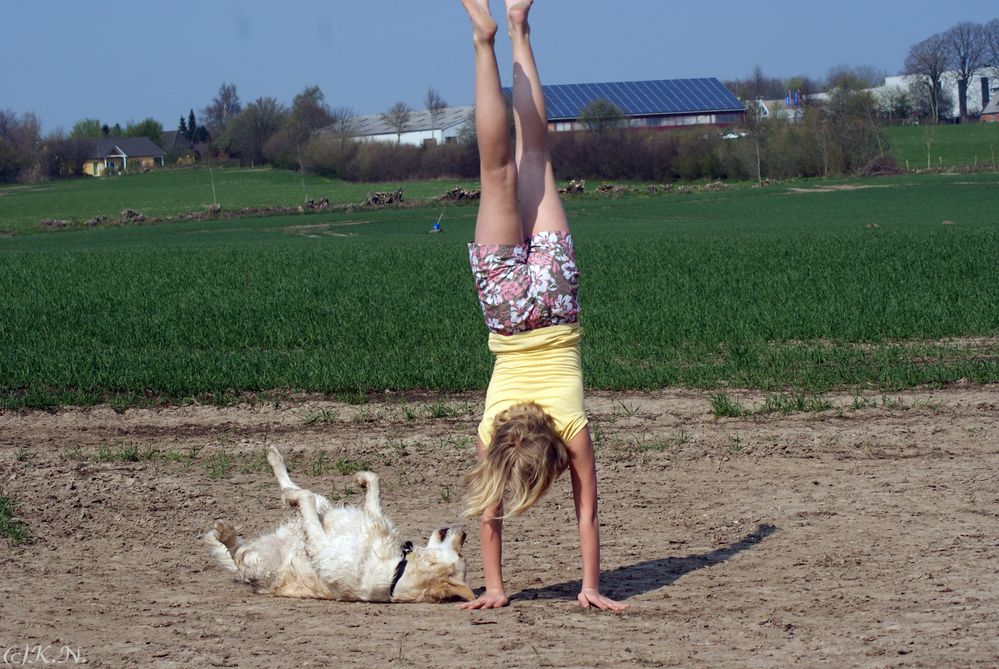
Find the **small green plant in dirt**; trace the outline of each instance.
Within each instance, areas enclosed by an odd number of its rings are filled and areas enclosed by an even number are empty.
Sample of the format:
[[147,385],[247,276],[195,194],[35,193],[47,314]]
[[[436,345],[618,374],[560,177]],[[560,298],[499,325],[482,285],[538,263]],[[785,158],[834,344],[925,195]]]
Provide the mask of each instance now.
[[232,456],[224,447],[219,450],[212,453],[206,458],[203,465],[206,476],[211,479],[223,479],[229,476],[234,466],[234,461]]
[[893,398],[883,394],[881,401],[882,407],[890,411],[901,410],[906,409],[906,406],[900,397]]
[[633,417],[639,414],[642,410],[636,405],[628,404],[620,400],[615,400],[614,415],[625,417]]
[[439,440],[437,444],[439,448],[448,448],[456,450],[464,450],[470,448],[472,445],[472,438],[465,435],[456,436],[450,435]]
[[308,472],[315,476],[322,476],[330,472],[338,469],[337,464],[333,461],[328,453],[323,450],[317,453],[308,467]]
[[450,403],[439,400],[425,404],[425,409],[429,417],[434,418],[445,418],[456,417],[468,414],[471,408],[467,402],[461,403]]
[[14,458],[16,462],[26,463],[30,463],[34,458],[34,453],[24,448],[20,448],[15,449]]
[[71,461],[83,461],[88,459],[83,447],[77,446],[65,450],[63,453],[63,459]]
[[341,475],[352,475],[358,472],[367,470],[371,467],[367,460],[359,459],[340,458],[332,464],[334,470]]
[[754,413],[780,413],[784,415],[789,415],[794,413],[819,412],[832,408],[832,403],[826,398],[816,395],[808,395],[798,392],[767,394],[763,408],[754,411]]
[[152,460],[160,455],[159,451],[153,448],[141,449],[137,444],[131,443],[119,443],[115,444],[100,444],[94,457],[96,462],[136,462]]
[[182,464],[186,470],[197,460],[204,446],[192,446],[183,451],[169,450],[163,453],[163,459],[168,462],[174,462]]
[[358,390],[352,391],[337,393],[337,399],[351,405],[363,405],[368,403],[368,397],[366,392]]
[[335,410],[327,409],[320,409],[316,408],[308,410],[303,419],[303,423],[308,426],[319,424],[331,424],[337,421],[338,414]]
[[854,394],[851,404],[851,409],[858,410],[868,408],[873,408],[877,407],[877,399],[872,397],[865,396],[861,394]]
[[267,446],[257,451],[255,455],[244,457],[240,470],[244,473],[258,473],[270,470],[270,466],[267,457]]
[[448,484],[441,487],[439,495],[441,503],[449,503],[453,497],[454,491],[453,487]]
[[729,442],[729,451],[734,454],[740,453],[743,449],[743,442],[742,438],[735,434],[727,435]]
[[8,546],[12,547],[29,542],[31,537],[27,524],[21,519],[15,515],[14,500],[7,496],[0,488],[0,537],[4,538]]
[[748,410],[739,402],[729,397],[727,393],[722,392],[711,396],[710,401],[715,417],[739,417],[747,414]]
[[351,418],[352,423],[368,423],[377,422],[381,417],[380,412],[366,407],[360,407]]

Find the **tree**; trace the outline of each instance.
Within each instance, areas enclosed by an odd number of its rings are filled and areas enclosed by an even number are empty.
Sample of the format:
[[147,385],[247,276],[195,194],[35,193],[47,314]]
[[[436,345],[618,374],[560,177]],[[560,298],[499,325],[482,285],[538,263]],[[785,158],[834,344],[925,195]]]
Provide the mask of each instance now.
[[348,107],[341,107],[331,110],[331,118],[326,130],[335,136],[343,140],[348,139],[355,133],[357,125],[357,118],[353,109]]
[[209,133],[214,137],[219,137],[231,121],[242,111],[242,106],[237,93],[235,84],[224,83],[220,85],[218,93],[209,105],[202,111],[201,115]]
[[986,45],[986,51],[987,61],[993,67],[999,69],[999,17],[988,22],[983,28]]
[[194,141],[199,127],[192,107],[189,111],[187,126],[187,131],[186,136],[190,141]]
[[839,65],[829,69],[826,80],[826,90],[837,88],[854,91],[877,87],[884,83],[885,73],[874,66],[868,65],[857,66]]
[[946,32],[944,36],[950,67],[957,73],[958,98],[959,114],[962,122],[966,122],[968,117],[967,100],[967,94],[969,82],[973,74],[985,64],[986,40],[985,31],[980,24],[969,22],[963,22],[956,25]]
[[948,66],[948,56],[947,41],[942,34],[937,34],[912,46],[905,60],[905,73],[917,77],[919,87],[923,89],[924,94],[929,103],[929,111],[934,123],[939,123],[941,90],[941,79]]
[[413,110],[404,102],[397,102],[386,112],[380,115],[380,118],[385,124],[394,129],[397,135],[397,144],[401,144],[401,134],[407,130],[409,126],[411,115]]
[[234,118],[227,124],[220,141],[222,146],[252,163],[262,162],[265,158],[264,147],[268,140],[283,127],[288,116],[288,110],[273,97],[262,97],[249,104]]
[[439,123],[448,106],[447,102],[443,98],[437,90],[431,87],[427,91],[424,102],[426,108],[430,117],[431,123],[431,129],[435,139]]
[[83,119],[75,123],[70,133],[70,138],[89,138],[96,139],[102,137],[102,127],[99,119]]
[[190,139],[191,134],[188,129],[187,123],[184,117],[185,116],[181,116],[179,122],[178,129],[178,133],[185,138]]
[[621,126],[625,118],[624,112],[612,102],[606,99],[598,98],[586,104],[580,111],[580,121],[590,130],[603,135],[610,130]]
[[131,122],[127,124],[125,131],[125,137],[146,137],[158,145],[162,143],[162,135],[163,129],[161,124],[153,118],[147,118],[140,122],[136,123]]
[[910,116],[913,108],[911,98],[908,91],[905,88],[897,86],[888,86],[878,90],[875,94],[875,100],[882,117],[890,124],[896,121]]

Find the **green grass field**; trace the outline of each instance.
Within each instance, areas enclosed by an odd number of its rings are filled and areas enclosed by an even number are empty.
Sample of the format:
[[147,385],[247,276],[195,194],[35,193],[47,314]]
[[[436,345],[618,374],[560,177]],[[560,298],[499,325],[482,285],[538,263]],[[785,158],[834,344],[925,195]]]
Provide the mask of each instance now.
[[908,163],[910,169],[927,169],[928,161],[930,168],[949,168],[971,166],[999,169],[999,123],[973,123],[964,125],[918,126],[903,126],[886,128],[886,133],[897,161],[903,168]]
[[34,232],[39,230],[38,223],[43,219],[65,220],[77,226],[99,214],[116,220],[125,208],[135,209],[150,217],[162,217],[192,211],[202,211],[215,200],[226,210],[254,207],[299,206],[307,199],[329,198],[332,203],[361,203],[369,191],[385,191],[403,187],[407,198],[421,200],[439,196],[456,184],[451,181],[426,181],[401,184],[374,184],[352,183],[308,176],[304,180],[296,173],[268,168],[246,169],[219,169],[193,168],[164,170],[148,173],[96,179],[84,178],[29,185],[0,186],[0,234]]
[[[982,382],[999,380],[999,282],[999,236],[995,216],[996,174],[913,176],[843,183],[858,190],[827,190],[834,181],[797,182],[788,187],[614,198],[591,195],[568,201],[582,270],[585,381],[590,388],[735,387],[821,391],[842,386],[886,390],[965,379]],[[443,235],[426,234],[439,210],[422,208],[68,231],[0,238],[0,407],[47,406],[62,403],[180,401],[194,397],[226,401],[238,393],[301,390],[335,393],[412,389],[462,390],[485,387],[491,362],[467,264],[465,242],[471,238],[476,208],[452,206],[445,213]],[[440,183],[419,186],[436,193]]]

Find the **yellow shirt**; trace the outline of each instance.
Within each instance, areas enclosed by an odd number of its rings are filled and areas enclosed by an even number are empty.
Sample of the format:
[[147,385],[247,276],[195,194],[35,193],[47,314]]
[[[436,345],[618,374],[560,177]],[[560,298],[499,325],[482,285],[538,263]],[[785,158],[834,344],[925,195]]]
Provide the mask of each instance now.
[[485,444],[490,445],[494,418],[501,412],[513,405],[524,402],[534,402],[551,415],[562,438],[567,442],[580,432],[587,423],[584,407],[580,349],[581,330],[578,324],[551,326],[512,335],[489,334],[489,349],[495,356],[495,364],[485,400],[485,410],[478,429],[479,436]]

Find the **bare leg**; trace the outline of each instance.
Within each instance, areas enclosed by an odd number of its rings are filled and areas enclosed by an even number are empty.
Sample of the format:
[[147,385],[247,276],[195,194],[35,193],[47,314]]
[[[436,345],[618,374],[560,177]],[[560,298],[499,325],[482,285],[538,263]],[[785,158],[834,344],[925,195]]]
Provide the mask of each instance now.
[[502,94],[494,47],[494,40],[497,27],[490,13],[488,0],[461,0],[472,22],[475,51],[475,113],[477,140],[480,156],[481,199],[476,223],[475,242],[482,244],[515,244],[524,241],[517,202],[517,171],[509,141],[505,101]]
[[528,16],[533,0],[506,0],[508,27],[513,49],[513,98],[514,118],[517,132],[516,151],[520,213],[526,239],[539,232],[552,231],[569,232],[569,226],[554,178],[549,151],[547,117],[540,80],[531,45]]

